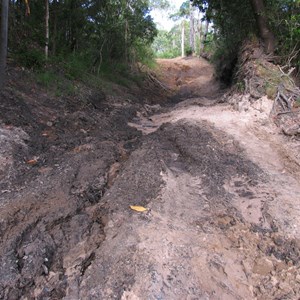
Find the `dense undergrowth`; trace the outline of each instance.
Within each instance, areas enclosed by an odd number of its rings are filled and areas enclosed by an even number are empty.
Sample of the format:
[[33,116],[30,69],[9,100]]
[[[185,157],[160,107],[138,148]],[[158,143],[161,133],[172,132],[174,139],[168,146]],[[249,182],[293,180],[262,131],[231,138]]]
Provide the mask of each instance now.
[[48,63],[39,68],[32,69],[31,73],[34,80],[41,86],[52,92],[56,97],[65,96],[75,96],[78,92],[79,86],[83,85],[89,88],[103,90],[108,90],[112,93],[111,85],[116,84],[125,87],[130,88],[133,84],[141,87],[146,75],[134,68],[129,68],[129,66],[125,64],[106,65],[104,64],[99,73],[94,73],[83,63],[76,63],[76,59],[75,57],[71,63],[63,62],[65,63]]
[[289,0],[285,1],[281,0],[251,1],[246,0],[240,1],[200,0],[194,0],[193,3],[205,14],[205,18],[209,19],[213,23],[214,31],[212,47],[209,51],[211,52],[212,60],[216,66],[216,73],[218,78],[230,84],[235,82],[235,75],[240,67],[237,65],[239,52],[245,40],[255,40],[262,38],[257,18],[252,2],[259,2],[265,9],[260,13],[264,18],[265,25],[275,38],[274,52],[269,55],[268,60],[276,64],[283,66],[288,73],[292,68],[294,76],[299,76],[300,66],[300,1],[296,0]]
[[29,70],[36,75],[37,82],[46,87],[56,86],[57,93],[65,92],[70,94],[74,93],[75,81],[81,81],[89,85],[101,85],[103,81],[108,80],[126,86],[132,81],[140,83],[142,75],[137,72],[137,65],[141,63],[150,66],[154,65],[154,56],[150,46],[157,32],[156,28],[150,13],[150,1],[145,0],[130,2],[121,0],[95,1],[74,0],[68,1],[21,1],[9,0],[8,37],[8,56],[10,61]]

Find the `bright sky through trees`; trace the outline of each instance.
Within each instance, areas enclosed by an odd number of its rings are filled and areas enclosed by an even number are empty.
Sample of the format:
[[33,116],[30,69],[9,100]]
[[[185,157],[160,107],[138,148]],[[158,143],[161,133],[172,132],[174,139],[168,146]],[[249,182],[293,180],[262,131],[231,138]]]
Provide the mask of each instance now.
[[160,30],[161,29],[170,30],[174,25],[174,21],[173,21],[169,18],[169,14],[172,12],[174,12],[178,11],[181,5],[184,1],[185,0],[172,0],[174,1],[170,1],[171,7],[171,8],[169,12],[164,11],[154,10],[151,13],[151,14],[154,19],[154,20]]

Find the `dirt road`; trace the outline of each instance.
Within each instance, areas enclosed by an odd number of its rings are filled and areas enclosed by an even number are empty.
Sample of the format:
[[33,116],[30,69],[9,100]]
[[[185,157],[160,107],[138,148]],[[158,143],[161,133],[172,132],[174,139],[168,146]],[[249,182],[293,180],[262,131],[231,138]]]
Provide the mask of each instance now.
[[[204,60],[192,59],[159,60],[161,79],[175,94],[166,107],[137,104],[132,101],[122,99],[112,103],[110,99],[102,100],[100,110],[80,110],[67,108],[64,116],[59,116],[59,110],[49,109],[55,119],[45,132],[40,124],[30,130],[24,125],[5,121],[2,114],[1,140],[5,146],[0,154],[1,175],[0,226],[1,240],[0,299],[129,299],[300,299],[300,141],[285,138],[268,118],[271,101],[263,98],[239,113],[227,104],[218,104],[222,94],[218,85],[214,80],[212,67]],[[40,147],[34,148],[32,142],[38,133],[47,139]],[[139,205],[147,208],[147,212],[137,212],[130,209],[129,205]],[[37,162],[20,163],[20,155],[30,158],[35,155]],[[27,103],[32,112],[37,104]]]

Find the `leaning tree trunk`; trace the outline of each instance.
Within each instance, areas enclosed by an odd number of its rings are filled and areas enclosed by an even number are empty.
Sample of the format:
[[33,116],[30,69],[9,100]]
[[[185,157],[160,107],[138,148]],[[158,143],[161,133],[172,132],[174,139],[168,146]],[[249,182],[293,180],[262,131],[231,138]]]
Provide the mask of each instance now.
[[263,0],[251,0],[251,3],[255,14],[257,26],[259,31],[260,36],[262,39],[264,43],[265,51],[267,54],[273,54],[275,49],[275,38],[273,32],[269,29],[268,24],[265,7]]
[[8,30],[8,14],[9,0],[2,0],[1,24],[1,35],[0,56],[0,89],[3,86],[5,77],[6,60],[7,58],[7,50]]

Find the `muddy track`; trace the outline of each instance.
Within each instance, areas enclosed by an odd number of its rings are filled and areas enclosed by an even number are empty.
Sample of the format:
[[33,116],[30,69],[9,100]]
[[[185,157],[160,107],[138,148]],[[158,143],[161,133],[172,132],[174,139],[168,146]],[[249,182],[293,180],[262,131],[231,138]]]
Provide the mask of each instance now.
[[[26,120],[15,119],[2,111],[1,141],[5,144],[0,153],[1,172],[0,227],[1,242],[0,251],[0,299],[241,299],[298,299],[300,295],[300,226],[299,181],[296,156],[287,156],[286,148],[281,147],[282,137],[278,135],[265,115],[256,116],[256,110],[243,115],[224,105],[217,105],[221,92],[213,78],[211,66],[204,61],[196,59],[184,60],[160,60],[162,81],[177,92],[169,103],[183,102],[158,111],[157,106],[145,105],[135,102],[112,103],[101,96],[91,98],[94,104],[84,108],[61,102],[61,107],[51,106],[46,98],[41,109],[48,109],[47,119],[41,117],[42,111],[33,98],[23,99],[29,112]],[[144,214],[130,210],[129,205],[140,205],[149,209]],[[299,143],[294,141],[287,145],[297,149]],[[6,91],[5,100],[10,101],[11,94]],[[42,120],[32,125],[31,120]]]

